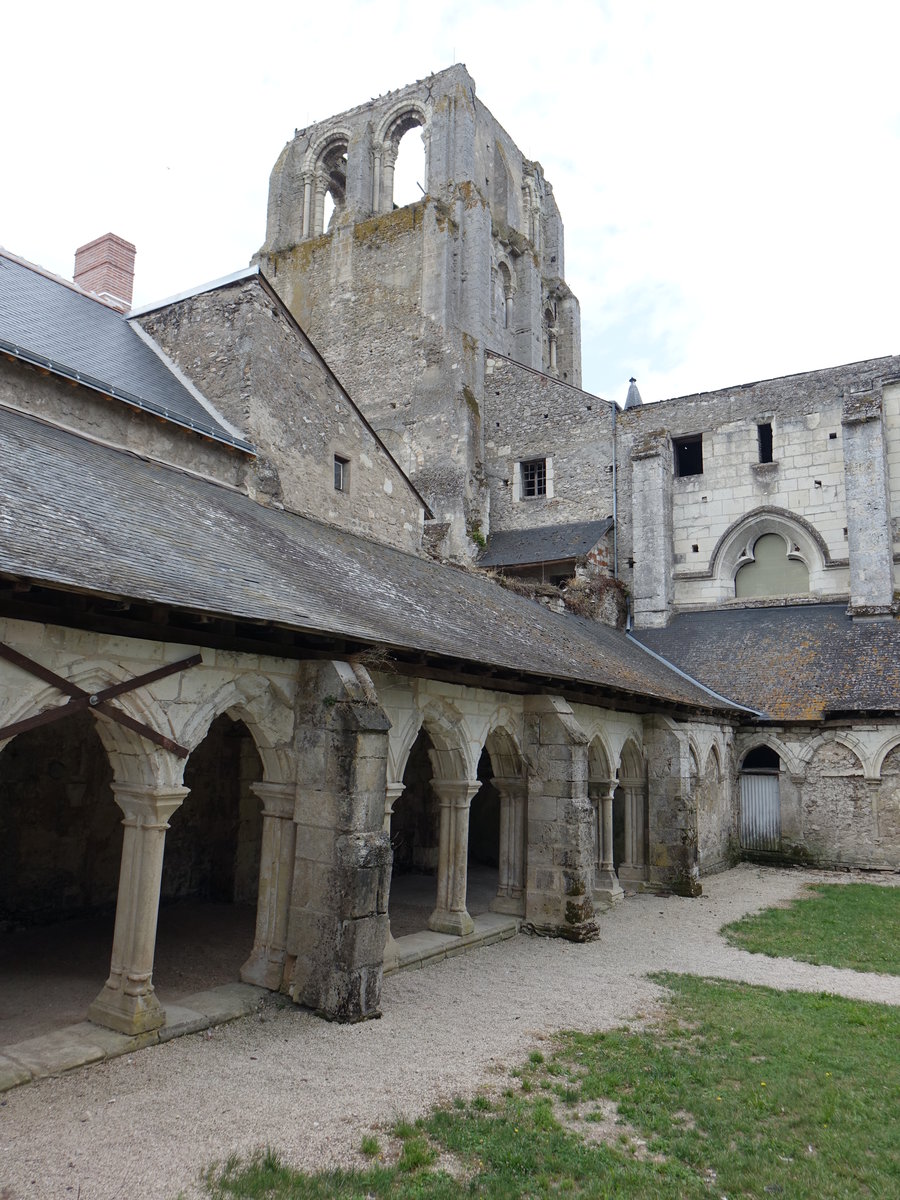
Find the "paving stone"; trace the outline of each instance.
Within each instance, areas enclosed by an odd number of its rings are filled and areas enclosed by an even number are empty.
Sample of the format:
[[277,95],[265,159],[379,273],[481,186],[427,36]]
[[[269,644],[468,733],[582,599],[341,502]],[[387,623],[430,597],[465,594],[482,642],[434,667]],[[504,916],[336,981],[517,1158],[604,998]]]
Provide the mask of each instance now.
[[5,1047],[7,1057],[28,1069],[34,1078],[57,1074],[101,1060],[107,1056],[97,1040],[90,1040],[82,1033],[74,1032],[79,1026],[62,1029]]
[[255,1010],[260,999],[268,995],[267,990],[253,985],[235,983],[225,985],[189,996],[184,998],[186,1007],[205,1015],[213,1024],[238,1018]]
[[157,1031],[159,1043],[165,1042],[177,1037],[196,1032],[209,1027],[210,1019],[207,1015],[194,1009],[170,1004],[165,1004],[166,1024]]
[[32,1077],[31,1072],[23,1065],[8,1058],[4,1055],[0,1055],[0,1092],[5,1091],[29,1081]]

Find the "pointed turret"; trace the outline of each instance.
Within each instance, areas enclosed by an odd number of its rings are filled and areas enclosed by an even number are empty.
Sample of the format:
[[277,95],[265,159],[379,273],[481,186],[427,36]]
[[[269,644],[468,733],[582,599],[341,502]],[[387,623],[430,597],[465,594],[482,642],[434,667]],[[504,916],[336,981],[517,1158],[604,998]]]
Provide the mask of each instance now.
[[643,402],[634,377],[631,377],[624,408],[626,411],[641,406]]

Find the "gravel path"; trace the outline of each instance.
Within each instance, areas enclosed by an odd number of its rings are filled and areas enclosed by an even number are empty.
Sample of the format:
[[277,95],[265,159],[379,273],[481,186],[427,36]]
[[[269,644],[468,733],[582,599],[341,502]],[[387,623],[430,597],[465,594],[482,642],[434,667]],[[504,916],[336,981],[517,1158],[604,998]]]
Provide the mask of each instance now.
[[464,956],[389,977],[384,986],[382,1020],[348,1027],[328,1024],[298,1009],[277,1009],[58,1078],[43,1080],[7,1093],[0,1102],[0,1200],[133,1200],[174,1200],[181,1189],[192,1196],[199,1169],[211,1161],[270,1143],[290,1162],[309,1169],[361,1163],[358,1148],[362,1134],[401,1115],[414,1116],[454,1093],[468,1094],[523,1058],[536,1042],[559,1028],[601,1029],[652,1014],[660,993],[646,973],[663,970],[711,975],[783,988],[832,993],[900,1005],[900,979],[768,958],[728,947],[717,933],[723,923],[796,896],[804,884],[821,880],[848,881],[849,875],[743,866],[704,881],[704,897],[694,900],[637,895],[601,918],[601,941],[588,946],[522,936]]

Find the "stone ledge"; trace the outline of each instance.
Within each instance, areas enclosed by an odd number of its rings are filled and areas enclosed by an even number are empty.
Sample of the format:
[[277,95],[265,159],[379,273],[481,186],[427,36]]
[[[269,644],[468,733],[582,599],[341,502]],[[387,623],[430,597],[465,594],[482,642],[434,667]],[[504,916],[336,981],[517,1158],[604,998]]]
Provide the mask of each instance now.
[[243,1017],[255,1010],[261,998],[272,996],[267,990],[253,985],[234,983],[211,989],[184,998],[183,1005],[165,1004],[166,1022],[162,1028],[133,1037],[100,1026],[90,1021],[85,1021],[36,1037],[3,1047],[0,1056],[0,1092],[34,1080],[131,1053],[137,1050]]
[[522,919],[503,914],[485,913],[474,919],[475,928],[472,933],[462,936],[434,932],[426,930],[396,939],[397,964],[386,968],[384,974],[389,975],[398,970],[419,967],[463,954],[472,949],[493,944],[516,935],[519,931]]

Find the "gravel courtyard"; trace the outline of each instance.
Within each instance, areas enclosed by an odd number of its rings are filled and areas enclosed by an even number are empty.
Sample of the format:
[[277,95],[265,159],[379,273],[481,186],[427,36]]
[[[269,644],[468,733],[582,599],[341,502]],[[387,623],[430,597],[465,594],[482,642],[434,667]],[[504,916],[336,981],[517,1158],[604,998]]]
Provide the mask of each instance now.
[[474,1091],[523,1059],[535,1044],[559,1028],[603,1029],[652,1015],[660,992],[647,973],[664,970],[717,976],[782,988],[832,993],[900,1005],[900,979],[768,958],[729,948],[717,934],[723,923],[796,896],[805,883],[861,878],[850,874],[762,868],[745,864],[704,882],[704,896],[695,900],[636,895],[600,918],[601,941],[583,946],[525,936],[386,979],[381,1020],[353,1026],[330,1025],[296,1008],[265,1008],[257,1015],[72,1073],[20,1087],[0,1098],[0,1200],[114,1200],[174,1200],[180,1191],[195,1196],[198,1171],[210,1162],[269,1143],[291,1164],[311,1169],[363,1163],[358,1151],[361,1135],[402,1115],[414,1117],[439,1100]]

